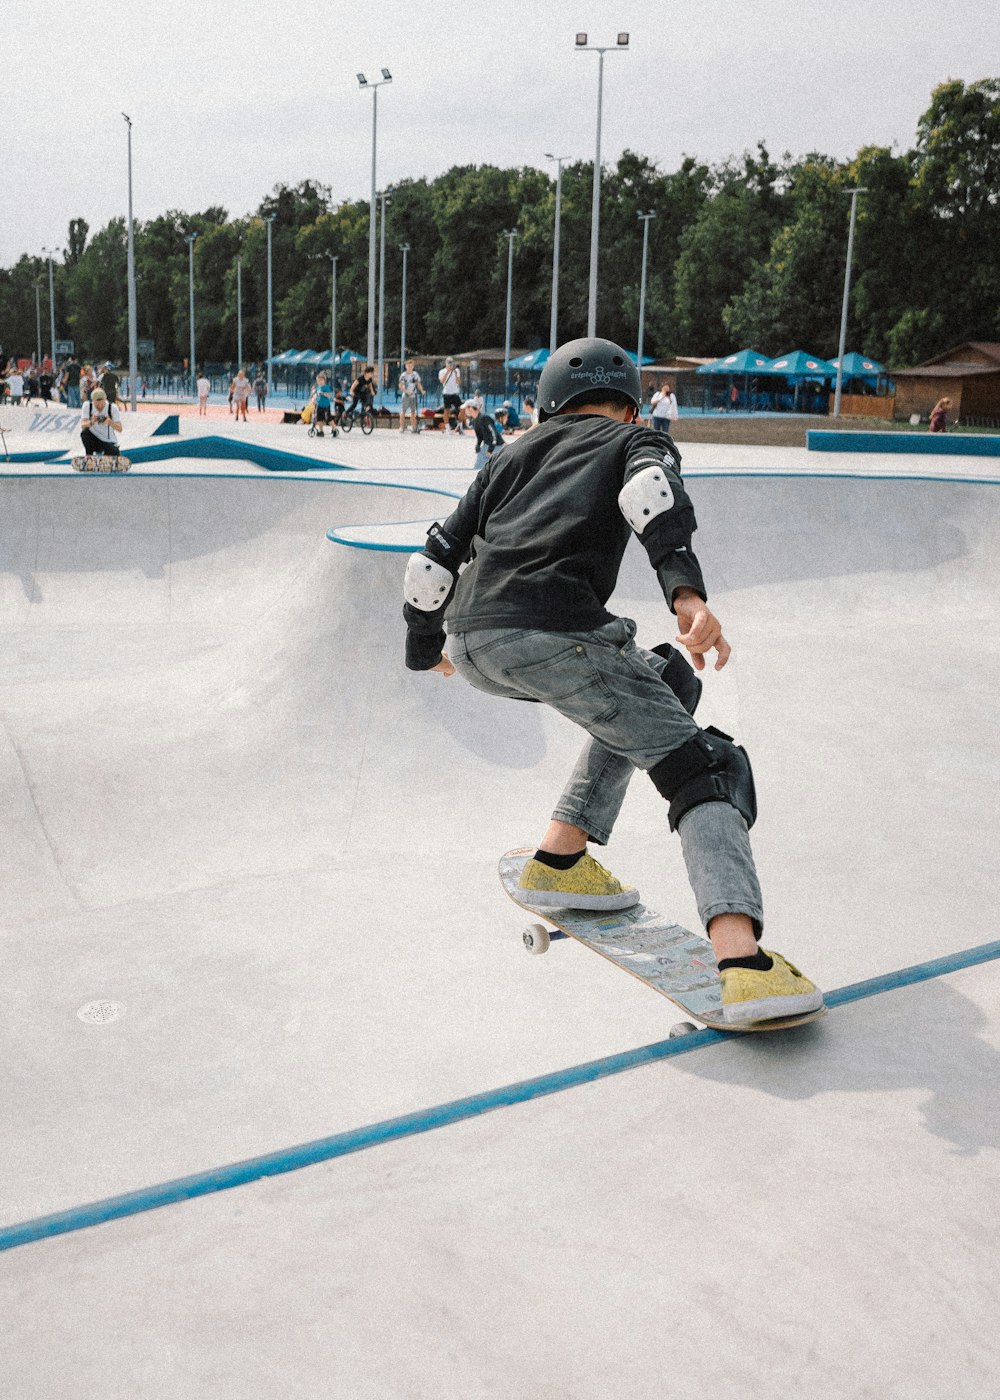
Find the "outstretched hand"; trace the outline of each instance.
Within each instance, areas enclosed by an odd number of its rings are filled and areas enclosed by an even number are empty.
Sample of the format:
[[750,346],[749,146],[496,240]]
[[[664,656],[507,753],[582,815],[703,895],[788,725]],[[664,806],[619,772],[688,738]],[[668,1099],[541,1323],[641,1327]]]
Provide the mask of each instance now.
[[705,654],[713,649],[718,653],[714,669],[721,670],[726,664],[731,654],[731,648],[722,633],[721,624],[698,595],[691,591],[684,594],[676,594],[674,598],[675,612],[683,631],[674,639],[688,651],[695,670],[702,671],[705,667]]

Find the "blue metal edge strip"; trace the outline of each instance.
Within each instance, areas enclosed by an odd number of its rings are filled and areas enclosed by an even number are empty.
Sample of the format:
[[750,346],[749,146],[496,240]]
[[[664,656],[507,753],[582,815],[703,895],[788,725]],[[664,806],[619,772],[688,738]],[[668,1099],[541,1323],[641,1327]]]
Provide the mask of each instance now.
[[[0,1228],[0,1251],[247,1184],[469,1119],[500,1108],[513,1106],[731,1039],[727,1033],[706,1029],[675,1039],[670,1039],[472,1096],[246,1160],[5,1227]],[[993,942],[847,986],[825,995],[827,1006],[836,1007],[910,986],[1000,958],[1000,942]]]

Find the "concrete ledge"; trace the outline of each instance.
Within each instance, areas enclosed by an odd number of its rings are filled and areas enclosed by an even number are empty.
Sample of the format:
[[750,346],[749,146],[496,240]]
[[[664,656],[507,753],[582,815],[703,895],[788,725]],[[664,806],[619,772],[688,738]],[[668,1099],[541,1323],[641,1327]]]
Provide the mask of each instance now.
[[269,471],[354,470],[334,461],[328,462],[306,455],[266,447],[256,442],[213,435],[199,438],[187,438],[162,444],[153,444],[128,450],[129,457],[136,463],[167,461],[178,458],[200,458],[249,461]]
[[1000,456],[1000,435],[969,435],[892,432],[874,432],[827,430],[809,430],[807,434],[807,448],[811,451],[873,453],[890,453],[920,455]]

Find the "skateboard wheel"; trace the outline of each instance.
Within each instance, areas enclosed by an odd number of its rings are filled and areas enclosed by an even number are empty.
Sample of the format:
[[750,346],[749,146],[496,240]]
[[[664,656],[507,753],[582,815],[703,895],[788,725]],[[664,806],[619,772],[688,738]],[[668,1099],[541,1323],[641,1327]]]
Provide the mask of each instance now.
[[542,954],[548,951],[550,944],[550,937],[549,930],[543,925],[536,922],[527,926],[522,935],[525,948],[532,954]]
[[679,1038],[696,1032],[697,1028],[692,1022],[684,1021],[675,1024],[670,1030],[668,1039]]

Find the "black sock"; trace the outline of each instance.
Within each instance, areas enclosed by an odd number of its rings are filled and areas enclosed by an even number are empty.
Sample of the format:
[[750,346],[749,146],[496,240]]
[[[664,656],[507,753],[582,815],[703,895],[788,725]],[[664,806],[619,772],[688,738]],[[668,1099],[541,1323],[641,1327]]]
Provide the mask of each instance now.
[[585,853],[585,849],[573,854],[563,855],[553,853],[540,849],[535,852],[535,859],[541,863],[557,870],[567,870],[573,867]]
[[759,949],[756,954],[748,957],[722,959],[718,965],[720,973],[725,969],[737,967],[766,972],[771,970],[774,961],[763,950]]

